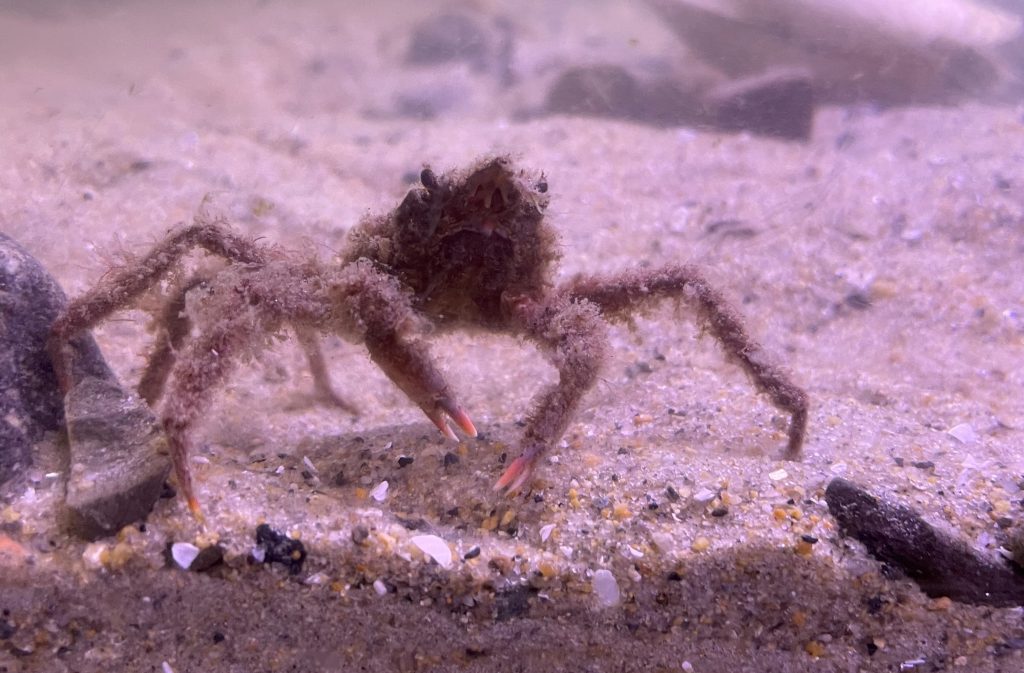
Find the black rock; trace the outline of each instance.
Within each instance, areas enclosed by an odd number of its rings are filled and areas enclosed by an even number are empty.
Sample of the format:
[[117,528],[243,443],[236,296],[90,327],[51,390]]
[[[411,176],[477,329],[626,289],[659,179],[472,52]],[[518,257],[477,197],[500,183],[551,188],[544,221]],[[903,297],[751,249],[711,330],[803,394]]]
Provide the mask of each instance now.
[[285,566],[292,575],[298,574],[301,570],[307,555],[304,545],[300,540],[296,540],[275,531],[268,524],[262,524],[257,527],[255,539],[257,547],[262,548],[264,552],[263,563],[279,563]]
[[879,561],[899,568],[930,597],[946,597],[959,602],[1000,607],[1024,606],[1024,575],[1014,572],[1008,565],[984,557],[974,551],[963,541],[941,532],[926,522],[911,508],[887,502],[867,492],[852,482],[837,477],[828,485],[825,495],[829,510],[839,523],[842,533],[860,540]]
[[[45,432],[59,429],[63,420],[61,398],[52,366],[45,348],[52,322],[68,300],[58,284],[32,256],[11,238],[0,232],[0,485],[17,475],[32,462],[32,446]],[[92,337],[85,335],[71,343],[78,355],[73,372],[75,376],[113,377]]]

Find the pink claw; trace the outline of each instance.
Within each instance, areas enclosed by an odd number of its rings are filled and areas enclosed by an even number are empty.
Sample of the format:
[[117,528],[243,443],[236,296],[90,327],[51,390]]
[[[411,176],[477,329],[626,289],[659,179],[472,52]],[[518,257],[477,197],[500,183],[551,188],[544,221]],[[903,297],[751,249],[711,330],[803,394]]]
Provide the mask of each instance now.
[[536,456],[528,456],[524,454],[514,460],[505,471],[493,487],[495,491],[505,490],[507,494],[512,495],[521,489],[524,485],[528,483],[531,477]]

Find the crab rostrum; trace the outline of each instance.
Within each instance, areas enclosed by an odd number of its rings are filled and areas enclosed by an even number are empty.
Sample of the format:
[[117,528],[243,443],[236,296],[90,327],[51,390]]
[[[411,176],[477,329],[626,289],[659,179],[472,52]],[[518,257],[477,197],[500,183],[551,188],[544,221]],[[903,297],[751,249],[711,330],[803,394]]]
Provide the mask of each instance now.
[[[633,313],[665,298],[691,305],[702,328],[719,341],[727,356],[745,370],[756,388],[791,416],[786,458],[799,458],[807,420],[807,397],[749,336],[739,315],[692,265],[674,264],[603,276],[578,276],[558,286],[553,281],[559,251],[556,232],[544,219],[549,187],[543,175],[521,171],[506,157],[486,158],[467,171],[440,175],[425,167],[419,182],[392,213],[367,219],[354,229],[340,257],[330,263],[285,252],[236,233],[224,223],[200,215],[193,224],[173,230],[147,254],[104,276],[95,288],[70,303],[53,327],[50,349],[62,386],[69,387],[70,338],[136,301],[156,284],[169,280],[172,286],[164,310],[157,315],[158,339],[140,383],[140,394],[153,405],[163,396],[161,415],[179,484],[193,514],[201,511],[191,480],[188,457],[190,428],[234,366],[275,335],[290,328],[307,354],[319,396],[341,408],[353,407],[332,390],[317,333],[335,334],[365,346],[371,359],[447,437],[455,438],[449,420],[471,437],[477,432],[429,351],[427,336],[454,329],[482,330],[520,336],[536,344],[558,372],[558,381],[535,395],[518,454],[497,481],[496,488],[514,493],[528,484],[541,454],[559,440],[607,358],[609,321],[627,321]],[[179,260],[198,247],[227,261],[221,269],[182,276]],[[195,311],[184,312],[186,294],[201,285],[205,290]]]

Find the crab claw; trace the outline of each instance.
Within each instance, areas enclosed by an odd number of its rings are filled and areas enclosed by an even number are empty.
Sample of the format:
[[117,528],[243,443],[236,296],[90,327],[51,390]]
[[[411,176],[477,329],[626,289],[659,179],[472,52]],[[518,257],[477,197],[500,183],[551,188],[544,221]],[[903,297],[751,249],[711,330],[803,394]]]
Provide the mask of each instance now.
[[470,437],[476,437],[478,433],[473,423],[464,410],[448,398],[442,398],[436,402],[436,408],[427,414],[430,419],[446,438],[454,440],[458,439],[448,422],[449,418],[454,421],[459,428]]
[[513,495],[530,481],[538,453],[527,451],[513,461],[494,485],[494,491],[504,491],[509,495]]

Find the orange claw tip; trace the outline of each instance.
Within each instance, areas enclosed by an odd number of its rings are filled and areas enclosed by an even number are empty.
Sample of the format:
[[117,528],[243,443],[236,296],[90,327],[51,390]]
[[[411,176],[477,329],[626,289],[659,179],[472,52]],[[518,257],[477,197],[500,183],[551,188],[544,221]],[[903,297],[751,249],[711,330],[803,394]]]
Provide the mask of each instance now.
[[188,496],[187,503],[188,508],[193,517],[200,523],[204,522],[204,517],[201,506],[197,499],[193,496]]
[[521,456],[513,461],[497,481],[493,487],[496,492],[505,489],[510,493],[512,493],[519,489],[529,478],[531,471],[528,458]]
[[451,440],[457,440],[458,438],[445,419],[442,415],[439,414],[430,418],[432,421],[444,437]]
[[461,409],[456,409],[452,416],[453,419],[459,427],[461,429],[470,437],[477,438],[478,433],[473,423],[467,414]]

